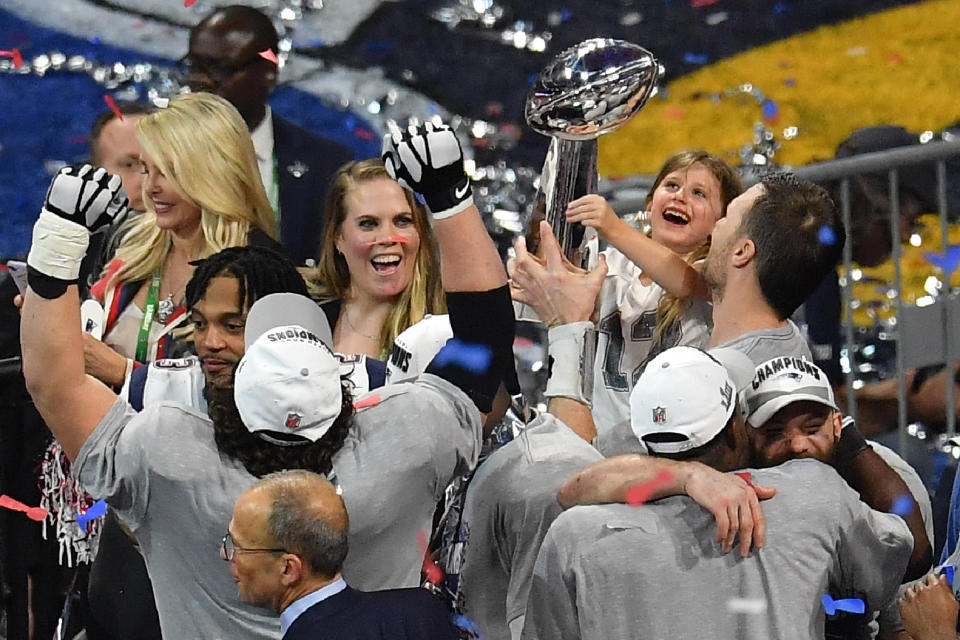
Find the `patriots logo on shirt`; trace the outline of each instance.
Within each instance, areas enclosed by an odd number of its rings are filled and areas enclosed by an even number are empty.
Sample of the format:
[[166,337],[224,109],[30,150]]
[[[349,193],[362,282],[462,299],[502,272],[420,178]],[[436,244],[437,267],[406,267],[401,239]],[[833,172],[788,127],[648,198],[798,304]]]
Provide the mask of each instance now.
[[299,428],[301,424],[302,416],[295,412],[291,412],[287,414],[285,421],[285,427],[292,430]]
[[666,408],[658,406],[652,410],[652,419],[654,424],[661,424],[665,423],[667,418],[666,413]]

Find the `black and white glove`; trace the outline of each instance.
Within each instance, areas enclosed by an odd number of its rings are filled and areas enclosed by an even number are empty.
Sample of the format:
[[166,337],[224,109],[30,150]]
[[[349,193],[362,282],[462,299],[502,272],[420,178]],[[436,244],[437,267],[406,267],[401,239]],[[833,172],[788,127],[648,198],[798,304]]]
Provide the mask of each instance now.
[[433,219],[437,220],[446,218],[461,212],[473,204],[470,182],[463,168],[463,154],[457,137],[447,125],[438,125],[428,122],[420,125],[410,125],[405,132],[394,127],[394,131],[384,136],[381,156],[389,174],[404,188],[421,194]]
[[843,417],[841,434],[840,438],[835,449],[835,466],[841,473],[853,459],[865,450],[871,448],[869,444],[864,437],[851,416]]
[[47,192],[44,204],[33,230],[33,238],[28,258],[28,280],[32,289],[44,297],[59,297],[69,284],[77,282],[81,263],[89,243],[90,233],[109,223],[128,206],[120,177],[110,175],[103,169],[96,169],[86,164],[80,167],[64,167],[55,175]]

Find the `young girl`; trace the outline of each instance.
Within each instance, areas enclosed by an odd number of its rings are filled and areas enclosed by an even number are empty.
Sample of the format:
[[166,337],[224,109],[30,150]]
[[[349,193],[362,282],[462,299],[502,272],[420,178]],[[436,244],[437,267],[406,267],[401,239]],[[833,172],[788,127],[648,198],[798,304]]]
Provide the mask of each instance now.
[[599,195],[587,195],[568,204],[567,219],[594,228],[611,246],[604,253],[609,268],[600,292],[597,348],[594,368],[593,417],[598,432],[594,445],[606,456],[642,451],[630,427],[629,394],[647,362],[663,350],[681,344],[706,348],[709,340],[711,310],[707,301],[709,296],[697,267],[708,251],[710,235],[717,220],[725,214],[727,204],[743,190],[737,176],[725,162],[703,151],[685,151],[672,155],[662,167],[644,204],[650,228],[649,237],[616,215],[607,202]]

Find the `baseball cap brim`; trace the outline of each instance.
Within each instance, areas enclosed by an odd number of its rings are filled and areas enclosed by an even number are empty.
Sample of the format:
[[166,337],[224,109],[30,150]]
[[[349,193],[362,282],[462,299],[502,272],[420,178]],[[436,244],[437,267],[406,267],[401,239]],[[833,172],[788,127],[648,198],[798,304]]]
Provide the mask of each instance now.
[[791,404],[802,401],[808,401],[823,405],[835,411],[839,410],[835,403],[827,397],[821,388],[815,387],[809,387],[788,393],[781,391],[772,391],[766,394],[758,394],[746,400],[747,408],[746,422],[752,427],[757,428],[761,427],[781,410]]

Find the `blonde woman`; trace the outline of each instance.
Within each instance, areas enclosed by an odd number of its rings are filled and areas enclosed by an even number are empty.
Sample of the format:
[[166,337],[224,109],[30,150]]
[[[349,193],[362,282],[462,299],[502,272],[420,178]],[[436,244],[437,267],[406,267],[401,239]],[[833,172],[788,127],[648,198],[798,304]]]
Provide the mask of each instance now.
[[311,292],[321,303],[334,329],[334,350],[344,354],[364,354],[386,361],[395,336],[427,314],[445,313],[436,242],[424,209],[388,175],[379,158],[344,164],[334,176],[328,191],[325,211],[326,219],[317,266],[307,277]]
[[104,303],[106,315],[103,343],[85,335],[86,372],[113,386],[121,385],[133,367],[163,357],[176,357],[191,349],[183,300],[185,286],[193,271],[192,261],[206,257],[232,245],[263,244],[276,248],[274,216],[261,182],[250,135],[238,112],[228,101],[212,94],[198,93],[179,96],[171,100],[167,108],[142,117],[137,125],[137,136],[142,148],[143,197],[146,212],[127,229],[114,257],[105,270],[103,278],[90,291]]

